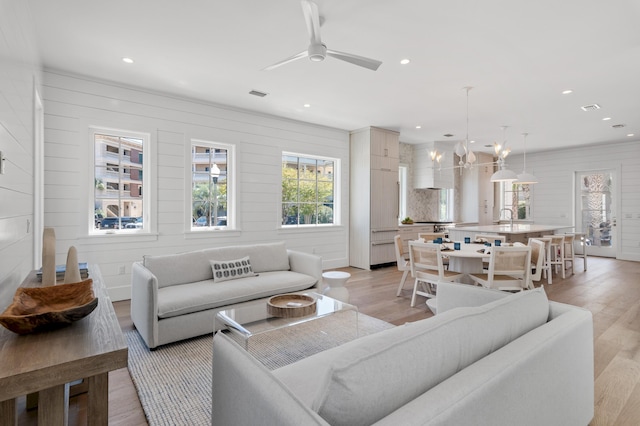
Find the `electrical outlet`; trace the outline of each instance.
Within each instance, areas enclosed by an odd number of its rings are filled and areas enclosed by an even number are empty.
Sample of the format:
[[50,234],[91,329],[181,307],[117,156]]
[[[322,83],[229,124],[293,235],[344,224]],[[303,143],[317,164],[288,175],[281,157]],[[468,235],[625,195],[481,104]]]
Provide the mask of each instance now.
[[118,269],[118,273],[121,275],[124,275],[126,271],[126,269],[125,265],[120,265]]

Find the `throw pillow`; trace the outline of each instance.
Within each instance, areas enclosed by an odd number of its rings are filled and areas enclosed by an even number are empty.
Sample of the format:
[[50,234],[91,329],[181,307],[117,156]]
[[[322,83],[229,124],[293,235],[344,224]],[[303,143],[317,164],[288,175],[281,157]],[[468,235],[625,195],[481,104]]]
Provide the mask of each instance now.
[[214,282],[219,282],[246,277],[255,276],[251,265],[249,256],[243,258],[234,260],[222,261],[211,260],[210,262],[212,269]]

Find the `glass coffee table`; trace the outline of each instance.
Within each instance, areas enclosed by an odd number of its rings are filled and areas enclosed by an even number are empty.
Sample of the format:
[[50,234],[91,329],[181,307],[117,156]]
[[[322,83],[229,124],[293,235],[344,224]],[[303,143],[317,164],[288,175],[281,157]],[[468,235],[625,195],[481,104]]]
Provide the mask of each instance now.
[[[316,299],[316,309],[314,313],[303,317],[291,318],[274,317],[269,314],[266,300],[249,302],[235,308],[219,311],[215,318],[215,330],[222,329],[246,350],[255,356],[268,367],[276,368],[312,354],[357,338],[359,334],[358,325],[358,310],[356,306],[332,298],[318,293],[302,293]],[[276,360],[282,356],[285,360]]]

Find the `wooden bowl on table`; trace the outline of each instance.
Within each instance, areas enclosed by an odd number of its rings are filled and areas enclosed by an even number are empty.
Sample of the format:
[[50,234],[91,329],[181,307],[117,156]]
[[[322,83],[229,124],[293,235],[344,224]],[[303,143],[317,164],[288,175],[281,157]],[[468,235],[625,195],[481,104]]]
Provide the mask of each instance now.
[[267,303],[267,309],[269,314],[276,317],[287,318],[294,318],[309,315],[316,311],[316,299],[310,296],[302,294],[285,294],[281,295],[277,295],[270,298]]
[[13,298],[13,302],[0,316],[0,323],[6,328],[18,334],[25,334],[54,329],[79,320],[87,316],[97,307],[98,300],[94,295],[92,278],[80,282],[41,287],[33,287],[29,288],[23,287],[18,288]]

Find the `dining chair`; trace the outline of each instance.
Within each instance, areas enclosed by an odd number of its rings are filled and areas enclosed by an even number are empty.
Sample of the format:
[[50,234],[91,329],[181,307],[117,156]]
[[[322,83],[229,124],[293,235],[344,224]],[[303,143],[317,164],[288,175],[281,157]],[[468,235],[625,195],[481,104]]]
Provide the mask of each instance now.
[[399,284],[397,292],[397,296],[400,296],[405,283],[407,277],[411,270],[410,262],[406,259],[402,244],[402,240],[400,235],[396,235],[394,238],[396,261],[398,270],[403,273],[401,280]]
[[470,274],[469,276],[475,283],[487,288],[491,288],[506,291],[521,291],[529,287],[531,278],[531,246],[509,247],[499,246],[501,247],[492,247],[490,257],[488,274]]
[[545,256],[545,242],[534,238],[529,238],[528,244],[531,248],[531,265],[532,271],[530,277],[529,289],[533,289],[535,287],[533,283],[535,281],[540,281],[542,277],[542,273],[545,268],[544,266]]
[[554,234],[552,235],[544,235],[545,238],[551,238],[551,256],[549,260],[549,263],[552,268],[555,269],[556,275],[558,272],[558,268],[560,268],[562,278],[565,279],[565,272],[564,239],[564,235],[558,234]]
[[584,262],[584,271],[588,270],[587,269],[587,247],[589,241],[587,235],[584,233],[574,232],[575,239],[574,237],[574,243],[579,242],[582,248],[581,253],[576,252],[574,255],[576,257],[582,257]]
[[575,270],[574,266],[575,264],[575,260],[574,243],[575,235],[571,233],[566,233],[568,234],[564,234],[564,258],[565,256],[564,265],[565,269],[568,269],[568,264],[571,263],[571,275],[575,274]]
[[443,261],[440,244],[427,243],[423,243],[416,241],[409,241],[410,266],[414,284],[411,302],[411,307],[415,307],[416,297],[418,295],[430,298],[434,297],[435,295],[438,282],[446,281],[453,282],[463,277],[465,274],[444,269]]
[[430,232],[428,233],[419,233],[418,235],[418,239],[421,239],[425,242],[431,242],[437,238],[442,238],[444,241],[444,239],[446,235],[444,232]]

